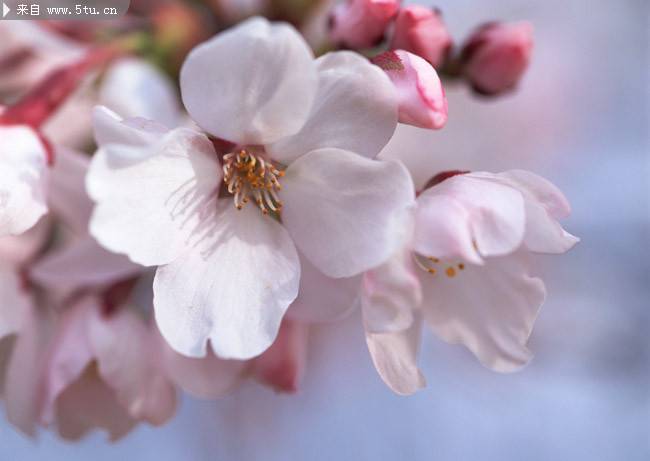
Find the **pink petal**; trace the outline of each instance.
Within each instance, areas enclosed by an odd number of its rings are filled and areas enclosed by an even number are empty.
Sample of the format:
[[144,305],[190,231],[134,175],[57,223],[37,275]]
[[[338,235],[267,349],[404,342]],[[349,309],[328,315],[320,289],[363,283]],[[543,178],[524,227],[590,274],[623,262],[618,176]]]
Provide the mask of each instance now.
[[427,129],[440,129],[446,124],[448,111],[446,96],[439,77],[434,68],[430,64],[420,57],[402,50],[386,52],[373,58],[372,62],[382,68],[390,78],[397,90],[399,109],[399,122],[408,124]]
[[386,384],[396,393],[402,395],[410,395],[427,385],[417,365],[417,358],[421,334],[421,321],[418,315],[407,330],[384,333],[366,333],[366,340],[371,357],[379,375]]
[[[422,273],[421,278],[424,296],[423,309],[425,318],[436,334],[447,342],[464,345],[487,367],[500,372],[514,371],[527,363],[533,357],[526,345],[539,309],[545,298],[544,284],[540,279],[529,276],[529,265],[524,251],[506,256],[486,259],[483,266],[468,264],[461,269],[454,267],[454,271],[446,273],[443,269],[434,275]],[[455,264],[454,260],[441,262],[442,268]]]

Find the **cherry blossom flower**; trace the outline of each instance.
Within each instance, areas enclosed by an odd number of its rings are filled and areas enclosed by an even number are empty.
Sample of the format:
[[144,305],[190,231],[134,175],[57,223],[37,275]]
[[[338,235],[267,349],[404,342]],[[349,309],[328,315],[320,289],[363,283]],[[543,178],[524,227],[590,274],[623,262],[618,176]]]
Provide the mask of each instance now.
[[206,356],[208,338],[215,353],[224,359],[247,359],[259,355],[272,344],[288,306],[298,297],[301,268],[299,252],[325,277],[350,278],[383,262],[392,254],[400,239],[399,217],[413,204],[413,185],[404,167],[398,162],[373,160],[395,130],[397,114],[394,91],[385,74],[362,58],[347,52],[330,53],[314,61],[310,49],[292,28],[253,18],[194,49],[181,70],[181,90],[185,106],[196,123],[213,136],[231,142],[231,150],[219,159],[213,144],[206,135],[183,127],[169,130],[159,124],[141,119],[121,119],[104,108],[95,112],[96,137],[101,148],[94,157],[86,184],[90,195],[97,204],[91,222],[91,233],[109,250],[126,254],[139,265],[158,266],[154,283],[154,303],[158,327],[173,349],[190,357]]
[[465,43],[461,52],[462,72],[477,92],[487,95],[496,95],[512,89],[516,86],[526,70],[529,63],[533,45],[532,32],[532,25],[526,21],[512,24],[490,23],[478,28]]
[[380,375],[395,392],[407,394],[415,391],[425,383],[416,366],[416,358],[421,318],[446,342],[463,344],[487,367],[500,372],[514,371],[527,363],[533,357],[526,345],[539,309],[546,297],[543,281],[530,275],[530,258],[537,253],[560,254],[569,250],[579,240],[562,228],[558,221],[568,216],[570,208],[566,199],[556,187],[541,177],[525,171],[515,170],[497,174],[480,172],[452,174],[437,178],[432,186],[419,194],[414,220],[413,239],[405,247],[406,253],[398,253],[392,261],[365,274],[363,305],[369,349]]
[[442,19],[441,13],[437,10],[418,5],[411,5],[400,9],[395,22],[395,26],[389,47],[394,50],[399,49],[410,52],[421,57],[427,61],[436,69],[440,68],[445,62],[453,44],[453,40]]
[[384,38],[384,34],[390,23],[397,13],[400,4],[400,0],[346,0],[335,7],[330,18],[329,32],[330,38],[333,42],[353,49],[373,47]]
[[384,52],[373,58],[372,62],[382,68],[390,78],[397,90],[399,106],[399,122],[429,129],[441,129],[447,123],[448,105],[443,86],[435,70],[430,64],[420,57],[411,53],[401,50]]

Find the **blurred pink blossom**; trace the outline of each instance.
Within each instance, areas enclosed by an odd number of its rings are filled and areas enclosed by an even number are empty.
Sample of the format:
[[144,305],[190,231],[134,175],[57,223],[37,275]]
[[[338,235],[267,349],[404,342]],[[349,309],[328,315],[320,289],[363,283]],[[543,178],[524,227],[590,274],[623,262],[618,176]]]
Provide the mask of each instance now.
[[347,0],[335,7],[330,17],[330,39],[335,43],[352,49],[367,48],[377,45],[382,39],[391,21],[397,13],[401,0]]
[[453,40],[442,19],[441,13],[437,10],[418,5],[412,5],[400,9],[396,19],[391,41],[390,48],[394,50],[399,49],[410,52],[421,57],[430,63],[434,68],[438,69],[444,64],[453,44]]

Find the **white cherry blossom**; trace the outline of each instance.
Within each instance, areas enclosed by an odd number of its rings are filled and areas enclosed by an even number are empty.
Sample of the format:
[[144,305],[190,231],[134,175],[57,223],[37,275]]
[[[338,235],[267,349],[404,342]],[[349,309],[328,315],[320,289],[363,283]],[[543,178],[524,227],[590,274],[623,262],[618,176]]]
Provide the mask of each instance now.
[[369,349],[380,375],[395,392],[409,394],[423,386],[423,380],[416,366],[417,347],[421,316],[440,339],[464,345],[487,367],[500,372],[514,371],[527,363],[533,357],[527,345],[537,314],[545,298],[545,288],[542,280],[531,275],[530,259],[536,253],[560,254],[568,250],[580,240],[561,228],[559,220],[569,215],[570,207],[564,195],[548,181],[530,172],[514,170],[496,174],[479,172],[454,175],[423,191],[417,199],[412,240],[388,262],[366,274],[362,301]]
[[[96,205],[91,222],[91,232],[108,250],[126,254],[136,263],[158,267],[154,283],[156,319],[161,332],[173,349],[190,357],[205,356],[208,339],[215,353],[222,358],[247,359],[261,354],[274,340],[285,312],[298,295],[301,275],[300,257],[309,261],[318,277],[346,280],[384,262],[398,247],[404,232],[400,218],[414,203],[413,185],[406,169],[398,162],[373,159],[392,135],[398,118],[394,88],[382,71],[359,56],[347,52],[331,53],[315,60],[304,40],[291,27],[257,18],[223,33],[192,50],[180,73],[183,102],[193,120],[209,134],[186,128],[170,128],[141,118],[122,119],[104,107],[95,111],[95,130],[100,149],[94,157],[86,186]],[[231,148],[222,152],[214,146],[228,140]]]

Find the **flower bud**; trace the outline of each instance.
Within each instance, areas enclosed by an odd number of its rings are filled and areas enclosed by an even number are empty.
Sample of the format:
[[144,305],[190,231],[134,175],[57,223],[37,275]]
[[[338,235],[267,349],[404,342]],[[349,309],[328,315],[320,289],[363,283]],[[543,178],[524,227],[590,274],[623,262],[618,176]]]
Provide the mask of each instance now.
[[333,11],[330,20],[330,39],[337,44],[355,49],[372,47],[382,40],[385,32],[390,22],[397,13],[399,6],[399,0],[349,0],[345,3],[339,4]]
[[440,129],[446,124],[448,111],[447,100],[439,77],[434,68],[426,61],[418,56],[402,50],[384,52],[371,60],[386,72],[393,83],[397,91],[399,106],[399,122],[408,124],[423,128],[434,129]]
[[401,8],[395,21],[395,27],[390,47],[392,49],[401,49],[417,55],[425,59],[435,68],[440,68],[444,63],[451,49],[453,42],[439,11],[417,5]]
[[526,22],[512,24],[490,23],[478,28],[465,44],[461,53],[462,72],[477,92],[487,95],[495,95],[513,89],[521,78],[528,66],[533,45],[532,34],[532,25]]

